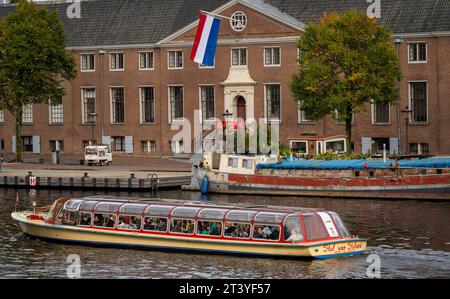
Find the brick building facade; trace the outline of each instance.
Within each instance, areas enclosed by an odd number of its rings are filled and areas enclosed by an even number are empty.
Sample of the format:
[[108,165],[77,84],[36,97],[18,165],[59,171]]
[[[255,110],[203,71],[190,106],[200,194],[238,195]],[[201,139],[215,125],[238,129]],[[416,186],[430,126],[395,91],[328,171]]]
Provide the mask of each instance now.
[[[324,12],[367,8],[369,4],[361,0],[348,1],[345,7],[339,6],[340,1],[278,1],[242,0],[184,1],[180,0],[152,1],[81,1],[81,19],[68,19],[66,13],[67,3],[47,4],[48,8],[58,11],[69,37],[67,49],[76,59],[78,75],[74,81],[64,83],[67,93],[60,106],[34,105],[25,109],[23,133],[24,143],[24,157],[49,154],[58,147],[64,154],[81,154],[86,143],[92,139],[102,143],[109,143],[116,153],[131,154],[137,156],[170,155],[181,146],[170,142],[176,133],[170,127],[184,117],[194,123],[194,110],[200,110],[203,118],[223,118],[222,114],[227,110],[237,117],[261,119],[266,118],[280,122],[280,137],[283,144],[290,138],[304,135],[331,136],[345,134],[345,125],[336,121],[332,115],[313,123],[301,112],[290,91],[289,81],[297,69],[297,39],[302,33],[305,23],[319,19]],[[447,1],[430,1],[413,8],[404,0],[382,5],[382,22],[394,32],[403,75],[400,84],[400,105],[369,105],[365,111],[355,114],[353,136],[355,152],[379,151],[385,143],[391,152],[450,154],[450,130],[446,128],[450,115],[450,26],[449,22],[450,6]],[[189,60],[200,8],[233,18],[222,20],[214,67],[203,67]],[[0,113],[0,132],[1,150],[6,154],[11,154],[15,145],[14,120],[8,112],[4,111]],[[412,108],[408,124],[400,111],[407,106]],[[12,6],[2,6],[0,16],[12,10]],[[192,127],[192,140],[196,137]]]

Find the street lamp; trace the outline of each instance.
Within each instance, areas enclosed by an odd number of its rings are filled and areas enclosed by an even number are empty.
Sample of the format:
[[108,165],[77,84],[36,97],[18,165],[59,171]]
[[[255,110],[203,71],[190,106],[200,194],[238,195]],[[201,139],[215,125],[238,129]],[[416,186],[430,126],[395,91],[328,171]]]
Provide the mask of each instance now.
[[91,118],[92,130],[91,134],[91,138],[90,145],[95,145],[93,144],[94,142],[94,127],[96,122],[96,118],[97,114],[95,112],[92,112],[88,114]]
[[405,121],[406,125],[405,130],[405,143],[406,148],[405,153],[407,154],[409,153],[408,136],[408,128],[409,122],[411,115],[411,114],[413,110],[408,108],[408,106],[406,106],[404,110],[401,110],[401,113],[404,114]]
[[[398,152],[401,153],[401,129],[400,120],[401,116],[400,107],[400,83],[398,80],[396,83],[396,87],[399,93],[397,101],[397,130],[398,148]],[[403,41],[403,39],[399,37],[395,37],[394,40],[395,46],[396,44],[397,56],[399,60],[400,58],[400,54],[399,49],[400,45]]]
[[101,137],[103,140],[104,132],[104,118],[103,120],[104,114],[104,108],[103,89],[103,57],[106,52],[105,49],[101,48],[98,51],[100,58],[100,97],[101,117],[101,121],[100,119],[101,125]]

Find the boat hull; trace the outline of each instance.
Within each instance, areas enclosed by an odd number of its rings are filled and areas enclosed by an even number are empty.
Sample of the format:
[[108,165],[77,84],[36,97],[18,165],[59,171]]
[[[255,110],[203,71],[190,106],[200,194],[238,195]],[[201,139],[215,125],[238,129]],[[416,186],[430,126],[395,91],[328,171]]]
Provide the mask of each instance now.
[[237,241],[202,239],[187,237],[116,231],[48,224],[42,221],[28,220],[26,214],[12,213],[12,218],[19,222],[23,233],[35,237],[59,242],[118,247],[129,247],[146,249],[175,250],[194,252],[206,252],[211,253],[263,256],[291,258],[326,258],[356,255],[364,252],[367,241],[363,239],[350,239],[297,244]]

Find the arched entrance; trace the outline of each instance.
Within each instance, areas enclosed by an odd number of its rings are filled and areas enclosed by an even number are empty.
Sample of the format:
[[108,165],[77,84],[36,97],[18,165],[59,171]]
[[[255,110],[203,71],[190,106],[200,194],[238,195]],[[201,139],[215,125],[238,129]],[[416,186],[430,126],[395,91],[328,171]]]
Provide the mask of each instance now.
[[239,95],[236,99],[237,113],[237,118],[242,118],[245,122],[246,118],[246,101],[244,97],[240,96]]

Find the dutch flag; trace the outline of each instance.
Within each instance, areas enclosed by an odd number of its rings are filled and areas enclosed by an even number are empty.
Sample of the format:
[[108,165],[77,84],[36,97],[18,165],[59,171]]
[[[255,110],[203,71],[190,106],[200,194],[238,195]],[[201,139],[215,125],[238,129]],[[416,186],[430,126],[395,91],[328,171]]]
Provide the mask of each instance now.
[[191,60],[200,64],[208,66],[214,66],[214,60],[217,44],[220,25],[220,19],[214,17],[210,15],[206,15],[201,13],[199,23],[196,34],[191,54]]

